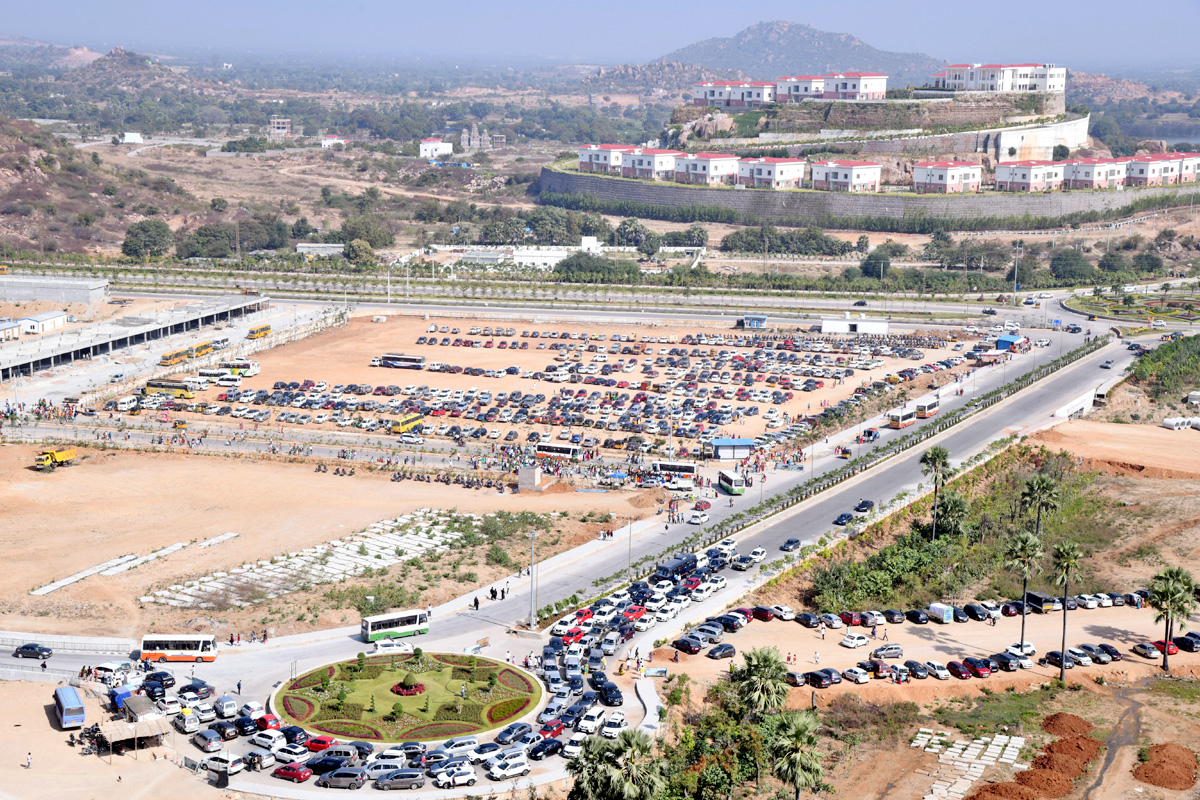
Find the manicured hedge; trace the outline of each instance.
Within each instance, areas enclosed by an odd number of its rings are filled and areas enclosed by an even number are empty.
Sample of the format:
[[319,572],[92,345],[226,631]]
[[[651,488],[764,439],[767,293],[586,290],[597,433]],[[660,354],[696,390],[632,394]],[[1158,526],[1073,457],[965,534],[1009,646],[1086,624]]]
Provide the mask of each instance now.
[[283,695],[282,700],[285,712],[299,722],[304,722],[316,709],[315,705],[308,699],[294,695]]
[[498,680],[499,684],[513,690],[524,692],[532,692],[536,689],[524,675],[510,668],[503,668],[498,675]]
[[524,711],[531,701],[531,698],[511,698],[501,701],[487,709],[487,719],[490,724],[496,724],[509,718],[517,716]]
[[382,741],[384,737],[383,733],[374,727],[359,722],[329,721],[313,727],[317,730],[337,736],[343,736],[357,739]]

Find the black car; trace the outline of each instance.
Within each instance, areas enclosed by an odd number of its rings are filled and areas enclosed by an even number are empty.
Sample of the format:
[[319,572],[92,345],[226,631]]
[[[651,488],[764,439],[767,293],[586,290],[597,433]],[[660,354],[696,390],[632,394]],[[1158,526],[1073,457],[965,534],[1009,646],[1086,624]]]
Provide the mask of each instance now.
[[534,760],[541,760],[547,757],[561,753],[563,746],[563,742],[557,738],[548,738],[534,745],[527,753],[528,758]]
[[866,300],[860,300],[856,301],[852,304],[856,307],[866,307],[868,304]]
[[732,615],[725,614],[705,621],[710,621],[720,625],[725,632],[731,633],[739,630],[744,621]]
[[803,674],[804,683],[814,688],[826,688],[831,685],[831,681],[827,673],[820,671],[812,671]]
[[212,686],[202,681],[194,680],[192,682],[178,690],[178,694],[191,693],[195,694],[200,699],[206,699],[214,695],[215,691]]
[[690,637],[685,636],[672,642],[672,645],[675,649],[688,654],[698,654],[703,648],[703,644],[700,640]]
[[1020,667],[1020,659],[1012,654],[1006,653],[997,653],[990,656],[989,659],[997,664],[998,669],[1006,671],[1017,671]]
[[36,643],[29,643],[19,646],[14,652],[14,657],[29,658],[34,658],[44,660],[49,658],[54,654],[52,649]]
[[232,721],[241,736],[250,736],[258,732],[258,728],[255,720],[248,716],[242,716]]
[[493,756],[501,751],[503,747],[500,743],[492,742],[490,743],[484,743],[468,754],[468,758],[472,764],[478,764],[486,761]]
[[1122,653],[1117,648],[1110,644],[1104,643],[1100,643],[1098,648],[1109,655],[1114,662],[1119,661],[1123,659]]
[[796,550],[801,546],[801,540],[793,537],[786,540],[784,544],[780,548],[781,551],[790,552]]
[[583,715],[591,708],[590,704],[576,703],[569,708],[562,714],[560,715],[560,719],[566,729],[574,729]]
[[972,603],[966,605],[963,610],[970,619],[977,621],[986,621],[989,617],[987,610],[979,604]]
[[165,688],[170,688],[176,685],[175,677],[169,672],[164,670],[160,670],[149,673],[145,676],[145,680],[158,683]]
[[153,681],[144,681],[141,687],[145,695],[152,700],[157,700],[165,697],[166,691],[162,685]]
[[816,615],[805,612],[796,615],[795,622],[807,628],[814,629],[820,627],[821,621]]
[[858,513],[867,513],[874,509],[875,505],[874,501],[863,499],[865,500],[861,500],[854,510]]
[[609,682],[606,673],[602,671],[596,671],[589,674],[588,681],[592,688],[598,691],[602,691],[604,685]]
[[841,673],[837,670],[832,668],[827,668],[819,671],[830,677],[829,678],[831,685],[840,684],[843,680]]
[[1060,651],[1047,651],[1044,661],[1050,666],[1063,667],[1067,669],[1072,669],[1075,665],[1074,661],[1069,657],[1065,657]]
[[1108,592],[1107,594],[1112,600],[1112,606],[1124,606],[1126,602],[1124,595],[1118,592]]
[[314,775],[322,775],[333,771],[350,764],[350,759],[344,757],[332,756],[324,756],[305,762],[305,766],[311,770]]
[[731,658],[735,655],[736,651],[733,645],[728,643],[723,643],[715,646],[706,654],[708,658],[712,659]]
[[929,616],[924,610],[918,609],[913,609],[906,612],[905,616],[908,621],[918,624],[927,624],[929,621]]
[[623,696],[620,690],[615,683],[609,682],[602,687],[600,694],[602,703],[607,706],[614,707],[623,705]]
[[905,615],[903,611],[892,609],[888,609],[881,612],[888,623],[903,623],[905,620]]
[[233,723],[223,720],[211,723],[208,728],[218,734],[222,740],[229,740],[236,739],[239,734],[237,727]]
[[1172,639],[1172,642],[1178,647],[1180,651],[1193,652],[1200,650],[1200,641],[1194,638],[1187,636],[1180,636]]
[[915,679],[925,679],[929,677],[928,669],[921,662],[914,660],[905,660],[904,665],[909,671],[910,676]]
[[833,522],[834,525],[844,526],[855,520],[853,514],[847,513],[842,513]]
[[288,744],[297,744],[306,745],[310,737],[308,733],[302,727],[292,725],[281,728],[280,732],[284,735],[285,739]]
[[952,613],[953,621],[957,623],[966,623],[970,618],[962,608],[955,606],[954,605]]

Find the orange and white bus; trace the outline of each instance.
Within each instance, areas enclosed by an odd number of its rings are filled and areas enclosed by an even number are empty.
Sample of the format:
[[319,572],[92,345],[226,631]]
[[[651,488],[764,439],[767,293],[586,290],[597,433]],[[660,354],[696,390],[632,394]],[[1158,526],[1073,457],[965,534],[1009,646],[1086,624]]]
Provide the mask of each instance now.
[[902,408],[898,408],[888,412],[889,427],[897,429],[902,428],[914,424],[917,415],[916,411]]
[[215,660],[217,655],[216,635],[162,633],[164,634],[147,634],[141,638],[140,659],[157,662],[175,661],[194,662],[210,662]]
[[939,409],[939,400],[936,398],[930,401],[918,402],[916,406],[916,417],[924,419],[936,415]]

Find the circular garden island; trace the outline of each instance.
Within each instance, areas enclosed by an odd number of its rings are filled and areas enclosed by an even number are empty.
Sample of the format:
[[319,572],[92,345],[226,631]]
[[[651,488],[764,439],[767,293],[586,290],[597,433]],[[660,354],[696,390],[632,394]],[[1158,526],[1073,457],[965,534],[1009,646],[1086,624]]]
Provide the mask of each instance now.
[[416,740],[440,740],[455,736],[478,733],[506,725],[537,707],[542,688],[522,671],[501,662],[477,656],[423,652],[419,647],[413,653],[368,657],[361,653],[354,659],[322,666],[283,684],[275,697],[275,710],[285,725],[296,724],[311,732],[370,742],[396,742]]

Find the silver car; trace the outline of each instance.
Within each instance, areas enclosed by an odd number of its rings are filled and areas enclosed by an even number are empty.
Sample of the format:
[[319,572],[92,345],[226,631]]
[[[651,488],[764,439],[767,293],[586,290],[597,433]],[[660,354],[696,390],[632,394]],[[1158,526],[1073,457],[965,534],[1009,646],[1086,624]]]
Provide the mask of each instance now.
[[337,769],[323,775],[315,782],[317,786],[328,788],[343,788],[358,789],[367,782],[366,769],[359,767]]
[[196,732],[192,737],[192,741],[195,746],[203,752],[209,753],[220,751],[223,747],[223,742],[221,738],[215,731],[209,730],[204,730]]

